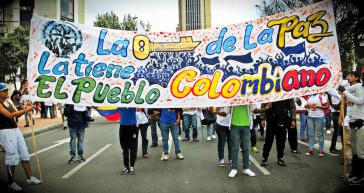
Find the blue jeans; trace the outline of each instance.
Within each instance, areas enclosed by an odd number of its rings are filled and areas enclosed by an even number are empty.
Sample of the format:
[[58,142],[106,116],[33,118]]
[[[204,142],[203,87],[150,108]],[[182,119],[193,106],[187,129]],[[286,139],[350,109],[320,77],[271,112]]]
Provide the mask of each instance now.
[[218,156],[219,160],[225,159],[224,158],[225,142],[227,142],[228,146],[228,159],[231,160],[232,160],[231,155],[231,140],[229,127],[224,126],[217,124],[216,125],[216,131],[218,138],[218,147],[217,145],[218,152]]
[[83,155],[83,144],[84,138],[85,128],[78,129],[74,128],[69,128],[69,133],[71,138],[70,141],[70,154],[74,156],[75,154],[76,156],[76,139],[77,141],[77,154],[79,155]]
[[309,140],[309,149],[312,150],[314,149],[315,133],[316,132],[318,133],[319,139],[319,149],[322,150],[323,150],[324,144],[324,134],[325,118],[323,117],[314,118],[312,117],[308,117],[307,123]]
[[307,123],[307,119],[308,117],[306,113],[304,112],[300,112],[299,116],[300,114],[300,139],[308,139]]
[[151,127],[151,128],[152,144],[154,145],[158,145],[158,140],[157,129],[157,125],[158,123],[158,127],[161,128],[160,123],[160,121],[158,120],[150,119]]
[[207,136],[210,136],[216,133],[215,132],[216,123],[212,123],[212,124],[207,125]]
[[238,156],[240,144],[244,145],[243,146],[242,157],[243,155],[243,168],[244,170],[249,169],[249,154],[250,134],[250,127],[248,126],[237,126],[231,125],[230,132],[232,144],[232,169],[238,169]]
[[191,125],[192,125],[193,131],[193,136],[192,134],[193,139],[196,139],[198,135],[197,128],[197,119],[196,114],[192,115],[187,114],[183,114],[183,128],[185,132],[185,138],[190,139],[190,133],[189,135]]
[[165,155],[168,154],[169,154],[169,148],[168,144],[169,136],[169,132],[170,130],[174,143],[175,149],[175,153],[177,154],[181,152],[181,150],[178,138],[178,128],[175,122],[171,123],[162,123],[161,121],[160,126],[161,124],[161,130],[163,146],[163,151]]

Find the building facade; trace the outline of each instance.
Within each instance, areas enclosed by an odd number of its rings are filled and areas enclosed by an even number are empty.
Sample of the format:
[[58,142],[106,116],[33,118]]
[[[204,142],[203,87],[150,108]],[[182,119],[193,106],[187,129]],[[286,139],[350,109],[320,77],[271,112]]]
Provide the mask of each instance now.
[[211,26],[211,0],[179,0],[178,4],[179,8],[179,23],[177,29],[179,31],[185,31],[210,28]]

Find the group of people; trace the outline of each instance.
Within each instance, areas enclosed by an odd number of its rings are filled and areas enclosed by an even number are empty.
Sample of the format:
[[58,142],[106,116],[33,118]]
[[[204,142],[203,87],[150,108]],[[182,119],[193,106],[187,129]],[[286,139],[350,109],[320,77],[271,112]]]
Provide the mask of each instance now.
[[[171,108],[153,109],[131,108],[119,108],[120,117],[119,139],[123,154],[123,168],[120,175],[136,175],[135,164],[137,156],[139,130],[142,137],[142,153],[144,158],[149,158],[147,130],[151,125],[151,135],[152,141],[151,148],[158,146],[157,124],[159,126],[162,137],[163,153],[160,160],[166,161],[170,159],[170,153],[168,141],[170,133],[174,142],[176,160],[184,160],[179,137],[181,133],[180,124],[183,120],[183,128],[185,135],[182,141],[199,141],[197,123],[202,119],[207,127],[207,141],[217,137],[218,141],[217,148],[218,165],[223,167],[228,163],[232,165],[228,176],[232,178],[238,174],[238,158],[239,150],[242,150],[243,169],[242,174],[252,177],[257,175],[250,168],[249,158],[250,146],[253,152],[257,152],[255,128],[259,126],[261,133],[264,138],[261,166],[267,166],[269,154],[275,138],[277,150],[277,165],[287,167],[284,157],[284,152],[287,134],[292,153],[300,153],[297,149],[297,139],[296,114],[300,116],[299,138],[303,141],[308,140],[309,147],[306,153],[307,157],[314,155],[315,132],[319,139],[319,149],[318,156],[324,156],[324,142],[325,126],[328,121],[331,128],[331,120],[327,120],[331,116],[334,127],[330,149],[331,153],[341,153],[336,148],[337,139],[339,135],[346,146],[346,150],[343,154],[346,161],[352,166],[351,172],[342,178],[347,184],[353,185],[364,184],[364,156],[364,68],[359,72],[350,72],[347,81],[347,85],[341,85],[337,89],[330,89],[325,93],[321,93],[290,99],[265,103],[260,105],[253,104],[228,107],[213,107],[201,109],[197,108]],[[17,108],[14,104],[8,101],[8,89],[6,84],[0,82],[0,143],[6,151],[5,162],[7,169],[10,189],[18,191],[23,189],[15,183],[14,178],[15,165],[21,160],[29,184],[40,184],[40,180],[32,176],[29,164],[29,154],[23,137],[17,126],[14,118],[22,115],[33,110],[32,103],[24,103],[21,109]],[[68,163],[72,163],[78,160],[85,161],[83,154],[83,145],[84,133],[89,121],[89,112],[85,106],[67,104],[64,108],[64,114],[67,118],[68,125],[71,138],[70,149],[71,158]],[[226,161],[224,150],[227,142],[228,148],[228,158]],[[340,116],[341,106],[345,107],[345,116]],[[345,104],[341,104],[341,96],[346,96]],[[347,139],[342,137],[343,132],[347,134]],[[192,137],[189,133],[192,125]]]

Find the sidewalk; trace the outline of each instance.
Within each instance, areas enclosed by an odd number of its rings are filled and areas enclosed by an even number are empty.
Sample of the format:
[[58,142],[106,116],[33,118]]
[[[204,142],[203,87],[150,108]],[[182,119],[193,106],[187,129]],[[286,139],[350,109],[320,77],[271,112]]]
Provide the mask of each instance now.
[[[57,117],[53,119],[49,118],[45,119],[44,118],[40,118],[40,114],[35,114],[37,115],[33,115],[35,123],[33,127],[34,127],[34,130],[35,134],[41,133],[47,131],[53,130],[54,129],[61,128],[63,127],[62,120],[59,113]],[[31,136],[32,132],[32,128],[31,124],[29,127],[24,127],[25,125],[25,119],[23,115],[21,118],[20,116],[18,123],[17,123],[19,128],[23,134],[24,137],[28,137]]]

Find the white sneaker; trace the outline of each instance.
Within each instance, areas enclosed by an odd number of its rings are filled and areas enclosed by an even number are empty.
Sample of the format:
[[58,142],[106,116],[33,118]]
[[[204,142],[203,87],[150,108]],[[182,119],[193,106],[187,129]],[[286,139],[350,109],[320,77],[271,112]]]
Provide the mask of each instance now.
[[179,160],[183,160],[184,158],[182,154],[183,153],[178,153],[176,156],[177,159]]
[[217,138],[216,135],[213,134],[212,137],[212,139],[216,139]]
[[163,154],[161,158],[162,161],[167,161],[169,159],[169,155],[167,154]]
[[327,130],[326,133],[327,134],[331,135],[329,134],[331,134],[331,130]]
[[219,166],[221,167],[225,167],[226,166],[225,163],[224,159],[223,159],[219,161]]
[[182,140],[181,136],[179,134],[178,139],[178,140]]
[[243,170],[243,174],[248,176],[253,177],[257,175],[249,169],[245,169],[247,170]]
[[229,174],[228,177],[232,178],[236,176],[237,172],[237,170],[236,169],[232,169]]
[[211,137],[209,135],[207,138],[207,141],[211,141]]
[[31,176],[31,178],[26,180],[28,184],[41,184],[41,181],[35,177],[33,176]]
[[22,191],[23,189],[18,185],[14,182],[10,185],[8,185],[8,189],[10,189],[10,190],[18,192],[18,191]]

